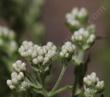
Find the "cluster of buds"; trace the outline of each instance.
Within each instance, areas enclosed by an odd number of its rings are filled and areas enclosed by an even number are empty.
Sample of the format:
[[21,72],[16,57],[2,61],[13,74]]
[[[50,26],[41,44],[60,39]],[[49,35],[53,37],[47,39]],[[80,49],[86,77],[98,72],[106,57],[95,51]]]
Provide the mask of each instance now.
[[11,30],[5,27],[0,27],[0,47],[4,48],[2,49],[7,49],[8,48],[9,49],[8,52],[12,53],[16,51],[17,49],[17,44],[15,40],[15,33]]
[[83,82],[84,80],[84,93],[85,97],[93,97],[98,93],[102,92],[104,89],[104,81],[99,81],[99,79],[96,75],[96,73],[92,72],[94,73],[92,73],[89,75],[85,77],[84,76]]
[[10,39],[10,40],[15,38],[15,33],[11,30],[7,29],[9,28],[4,27],[0,27],[0,37],[6,38]]
[[76,65],[80,65],[81,62],[82,64],[83,60],[84,54],[82,50],[78,50],[80,49],[76,47],[78,46],[76,45],[70,41],[69,41],[65,42],[65,43],[61,48],[60,54],[61,58],[63,58],[65,60],[73,60],[73,61]]
[[20,47],[19,50],[20,55],[23,57],[31,57],[32,51],[33,53],[33,47],[34,45],[31,41],[27,42],[29,41],[24,41]]
[[68,59],[68,58],[73,60],[76,65],[81,65],[79,64],[83,63],[84,56],[85,50],[86,50],[94,43],[95,39],[95,31],[96,33],[94,25],[87,26],[86,23],[87,25],[87,21],[85,21],[89,19],[87,18],[88,16],[87,10],[85,8],[81,8],[80,11],[78,8],[74,8],[76,9],[72,10],[72,12],[67,14],[66,17],[66,21],[69,26],[70,24],[69,28],[75,29],[71,32],[75,31],[74,32],[72,35],[71,40],[70,42],[67,42],[62,46],[60,54],[61,57]]
[[71,41],[72,39],[72,42],[76,44],[78,48],[85,50],[89,48],[92,43],[94,42],[95,38],[95,29],[94,25],[91,25],[86,28],[80,28],[77,32],[76,30],[72,36]]
[[72,53],[73,55],[76,48],[75,45],[70,42],[71,41],[67,41],[62,47],[61,49],[60,56],[64,58],[68,58],[71,57]]
[[[26,71],[26,64],[19,60],[15,63],[13,65],[13,71],[11,75],[11,80],[7,80],[7,85],[8,85],[10,89],[15,89],[17,86],[23,89],[24,89],[30,85],[36,89],[36,92],[40,93],[47,97],[49,96],[53,96],[56,92],[60,82],[66,69],[66,67],[63,68],[59,77],[55,85],[52,90],[53,91],[49,91],[50,94],[52,94],[52,95],[48,95],[48,92],[43,86],[44,83],[48,72],[49,72],[51,65],[51,59],[52,61],[57,53],[57,47],[51,42],[49,42],[45,45],[41,46],[33,43],[34,42],[28,41],[24,41],[20,47],[18,51],[21,56],[22,57],[28,61],[31,70],[30,75],[32,76],[29,77]],[[67,23],[69,25],[70,31],[72,27],[73,30],[74,28],[74,32],[72,36],[70,41],[65,42],[63,46],[62,45],[61,50],[59,53],[60,57],[62,57],[62,58],[65,63],[71,61],[71,60],[78,65],[83,65],[84,57],[85,51],[91,46],[95,39],[95,30],[94,25],[89,25],[91,26],[84,25],[87,23],[86,19],[87,21],[88,14],[86,9],[84,8],[80,9],[80,10],[76,8],[75,10],[72,10],[72,12],[66,15]],[[98,77],[96,75],[94,72],[89,75],[85,76],[83,80],[84,86],[83,90],[81,89],[82,91],[77,91],[79,92],[74,94],[80,94],[80,93],[85,97],[93,97],[97,94],[102,92],[104,89],[104,81],[100,81]],[[33,76],[31,74],[37,74],[37,76]],[[82,73],[83,73],[82,69],[80,69]],[[80,76],[79,73],[78,76]]]
[[19,83],[20,85],[23,81],[25,77],[24,74],[25,69],[26,71],[26,64],[19,60],[17,61],[15,61],[17,62],[13,64],[13,72],[11,74],[11,79],[8,79],[7,81],[7,85],[8,85],[10,89],[15,89],[18,85],[19,87]]
[[27,57],[31,59],[32,63],[36,66],[38,71],[42,72],[42,69],[39,68],[44,68],[43,71],[48,71],[49,67],[49,63],[51,59],[52,61],[52,59],[57,52],[57,48],[52,42],[48,42],[46,45],[42,46],[37,45],[32,43],[33,42],[24,41],[19,49],[19,52],[22,57]]
[[88,14],[87,10],[85,8],[81,8],[81,9],[76,8],[72,10],[71,13],[67,13],[66,18],[66,22],[68,25],[71,31],[72,30],[73,31],[78,29],[84,25],[87,20]]

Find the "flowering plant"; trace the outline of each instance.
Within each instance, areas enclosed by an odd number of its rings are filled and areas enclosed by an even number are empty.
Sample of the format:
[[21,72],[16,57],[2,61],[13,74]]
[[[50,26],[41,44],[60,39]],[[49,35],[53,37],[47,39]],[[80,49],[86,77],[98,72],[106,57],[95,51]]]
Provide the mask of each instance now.
[[1,86],[0,88],[1,92],[0,90],[0,95],[5,96],[4,92],[8,91],[7,92],[7,94],[9,94],[9,90],[6,84],[6,80],[10,73],[12,69],[12,68],[11,64],[16,60],[17,56],[17,51],[18,45],[16,41],[15,31],[14,33],[14,31],[9,29],[9,28],[2,26],[0,26],[0,66],[1,64],[0,73],[0,80]]
[[[88,21],[88,13],[86,9],[85,8],[81,8],[81,9],[76,8],[72,10],[72,12],[67,14],[66,17],[66,23],[68,27],[68,28],[72,33],[70,40],[64,43],[64,45],[59,50],[52,42],[48,42],[47,44],[42,46],[40,45],[34,44],[33,42],[29,41],[24,41],[20,47],[18,51],[20,55],[23,58],[19,58],[22,60],[17,60],[13,65],[13,70],[11,74],[11,79],[7,79],[7,84],[11,90],[17,90],[24,91],[30,88],[33,93],[39,94],[45,97],[53,97],[60,93],[69,89],[72,90],[72,97],[94,97],[98,94],[99,94],[103,95],[104,85],[104,81],[100,81],[99,79],[94,72],[89,75],[85,76],[87,66],[88,62],[88,57],[86,61],[85,58],[85,54],[88,49],[92,46],[95,41],[96,38],[95,33],[95,26],[93,25],[89,25],[87,21]],[[56,82],[52,89],[49,90],[46,86],[47,85],[46,80],[49,75],[51,71],[52,64],[56,59],[60,59],[63,64],[62,69],[57,81]],[[75,79],[73,85],[68,84],[63,87],[59,87],[61,81],[66,70],[70,63],[70,62],[74,64],[75,68]]]
[[[15,59],[16,56],[18,45],[16,41],[15,31],[14,33],[14,31],[9,29],[10,28],[0,26],[0,48],[1,54],[0,52],[1,60],[0,61],[6,64],[8,64],[7,67],[10,72],[11,70],[11,68],[10,63],[14,61],[15,61],[16,57]],[[8,58],[9,58],[9,60],[5,60]]]

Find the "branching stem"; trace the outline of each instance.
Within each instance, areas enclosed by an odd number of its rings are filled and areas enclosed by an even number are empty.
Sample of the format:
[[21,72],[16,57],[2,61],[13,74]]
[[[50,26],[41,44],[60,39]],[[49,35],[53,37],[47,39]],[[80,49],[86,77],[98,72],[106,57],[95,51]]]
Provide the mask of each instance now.
[[50,94],[50,97],[52,97],[59,93],[60,93],[67,90],[72,89],[72,86],[71,85],[67,85],[63,87]]
[[56,82],[56,83],[53,88],[52,91],[52,92],[56,91],[57,87],[58,88],[63,77],[67,67],[67,65],[63,65],[61,72],[57,81]]

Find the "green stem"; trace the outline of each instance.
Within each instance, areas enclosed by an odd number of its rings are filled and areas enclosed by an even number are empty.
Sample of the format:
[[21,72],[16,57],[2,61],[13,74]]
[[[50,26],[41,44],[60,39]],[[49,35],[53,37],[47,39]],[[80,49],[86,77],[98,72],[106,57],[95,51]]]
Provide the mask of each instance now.
[[68,86],[65,86],[59,89],[52,93],[50,93],[50,97],[52,97],[57,94],[66,90],[71,89],[72,89],[72,86],[70,85],[66,85]]
[[31,84],[29,85],[33,88],[35,89],[33,89],[36,93],[44,95],[43,94],[43,92],[39,90],[39,89],[43,88],[35,85],[36,84]]
[[46,89],[44,88],[44,84],[41,78],[39,73],[38,72],[38,77],[40,82],[42,85],[42,92],[44,96],[44,97],[48,97],[48,93]]
[[39,83],[39,85],[32,84],[31,82],[30,86],[36,89],[41,89],[42,87]]
[[74,86],[72,92],[72,97],[75,97],[77,89],[80,89],[83,85],[83,79],[85,75],[86,71],[85,67],[86,69],[87,66],[82,63],[83,64],[79,64],[81,65],[75,67],[75,69],[74,73],[75,77],[73,85]]
[[80,72],[81,72],[79,68],[80,68],[80,66],[76,66],[75,69],[75,73],[74,71],[75,77],[73,85],[72,96],[73,97],[75,97],[75,94],[79,85],[80,76]]
[[[48,97],[48,93],[45,88],[41,85],[39,86],[34,85],[36,84],[30,84],[35,90],[36,93],[40,93],[41,94],[45,97]],[[39,89],[40,89],[40,90],[39,91]]]
[[56,83],[53,88],[52,91],[53,92],[58,88],[61,81],[66,70],[67,66],[65,65],[63,65],[61,72],[57,81],[56,82]]
[[42,87],[42,90],[41,90],[44,97],[48,97],[48,93],[46,89],[44,88],[44,84],[39,73],[36,71],[36,68],[32,67],[34,71],[35,69],[37,76],[40,83]]

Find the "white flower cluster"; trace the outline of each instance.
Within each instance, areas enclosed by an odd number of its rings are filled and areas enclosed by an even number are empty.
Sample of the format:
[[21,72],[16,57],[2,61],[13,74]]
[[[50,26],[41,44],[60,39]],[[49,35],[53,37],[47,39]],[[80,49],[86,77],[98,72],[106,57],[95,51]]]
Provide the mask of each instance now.
[[85,97],[94,97],[96,94],[104,89],[104,81],[99,81],[99,79],[96,75],[96,73],[92,72],[94,73],[92,73],[89,75],[85,77],[84,77],[83,81],[84,79],[84,91]]
[[71,57],[74,62],[78,65],[83,62],[84,55],[84,51],[90,47],[91,45],[95,40],[95,30],[94,25],[91,25],[86,28],[81,28],[77,31],[75,31],[71,38],[71,41],[67,42],[63,45],[61,49],[60,56],[64,58],[68,58]]
[[49,60],[51,60],[57,52],[57,48],[52,42],[48,42],[47,44],[41,47],[37,46],[37,48],[35,45],[35,53],[32,54],[33,60],[34,65],[35,64],[39,64],[40,63],[44,65],[45,64],[49,62]]
[[95,38],[95,29],[93,25],[89,26],[86,30],[85,28],[81,28],[77,31],[73,32],[75,33],[73,34],[71,39],[73,43],[74,43],[80,48],[84,50],[88,49],[93,42],[94,42]]
[[24,41],[19,49],[19,52],[22,57],[30,57],[32,60],[33,64],[38,64],[36,65],[44,66],[45,68],[45,64],[47,64],[54,56],[57,52],[57,48],[52,42],[48,42],[46,45],[42,46],[37,45],[32,43],[33,42]]
[[61,49],[60,56],[64,58],[69,58],[71,54],[72,55],[73,54],[76,48],[74,44],[73,44],[69,41],[67,41],[62,47]]
[[2,37],[10,39],[14,39],[15,37],[15,33],[11,30],[7,29],[9,28],[4,27],[0,27],[0,37]]
[[24,41],[19,49],[19,52],[22,57],[31,57],[32,51],[33,53],[33,48],[34,44],[30,41]]
[[81,9],[76,8],[72,10],[72,12],[67,14],[66,17],[66,21],[68,25],[70,30],[73,32],[74,32],[71,38],[71,41],[70,42],[66,42],[62,47],[61,49],[60,56],[64,58],[69,58],[69,57],[78,65],[80,65],[83,61],[85,49],[86,51],[92,44],[95,40],[96,36],[95,38],[95,27],[96,26],[92,25],[87,26],[88,14],[87,10],[85,8],[81,8]]
[[88,16],[88,13],[86,9],[85,8],[77,9],[79,8],[74,8],[71,13],[67,13],[66,16],[66,20],[67,24],[71,26],[72,28],[76,28],[77,29],[81,27],[83,22],[85,22],[85,18],[86,20]]
[[15,61],[17,62],[13,64],[13,70],[14,70],[11,74],[11,79],[7,80],[7,85],[8,85],[10,89],[15,89],[18,84],[21,83],[22,83],[23,79],[24,79],[24,75],[23,71],[27,70],[26,69],[26,64],[19,60],[17,61]]
[[65,59],[69,59],[73,60],[76,65],[80,65],[80,63],[82,63],[84,55],[84,52],[78,49],[77,46],[78,45],[76,45],[70,41],[69,41],[65,42],[65,43],[62,47],[60,52],[60,56]]
[[17,50],[17,44],[15,40],[14,41],[15,37],[15,33],[11,30],[5,27],[1,27],[0,25],[0,46],[4,48],[2,49],[7,49],[8,47],[8,52],[12,54],[14,52]]

